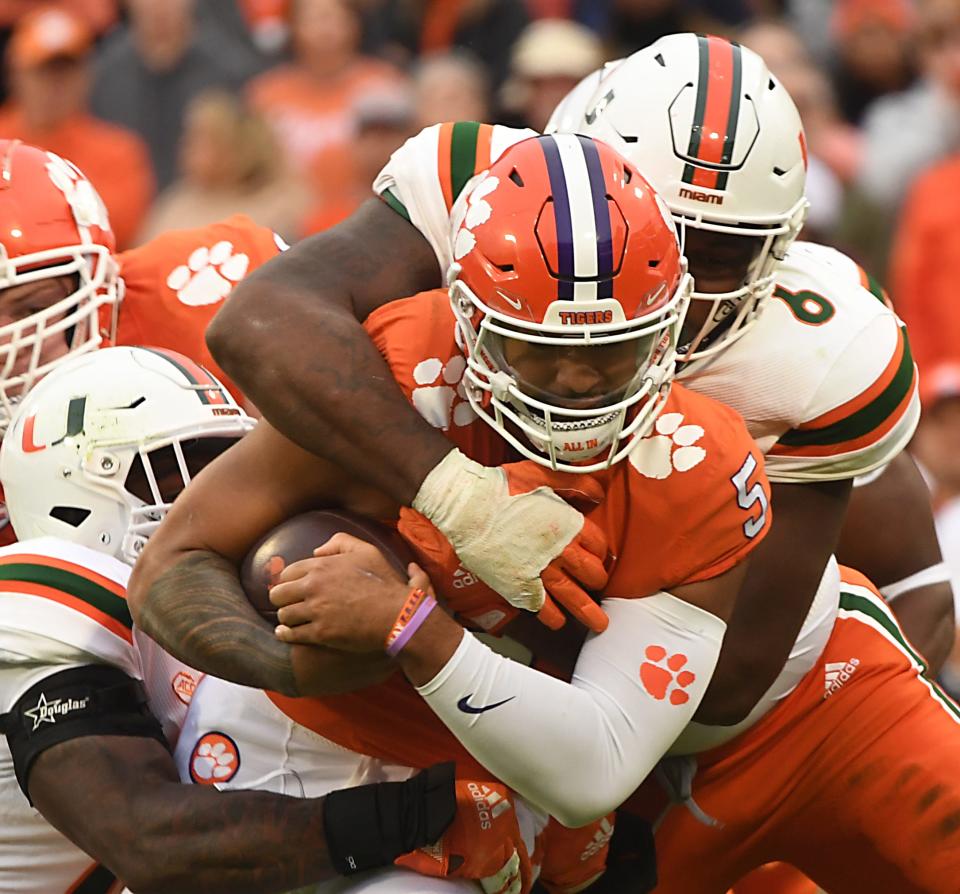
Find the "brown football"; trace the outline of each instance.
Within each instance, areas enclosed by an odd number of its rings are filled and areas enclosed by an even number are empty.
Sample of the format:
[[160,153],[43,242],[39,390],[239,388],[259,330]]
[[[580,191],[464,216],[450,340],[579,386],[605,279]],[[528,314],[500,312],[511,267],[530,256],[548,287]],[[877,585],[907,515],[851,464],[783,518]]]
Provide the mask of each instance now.
[[343,511],[318,510],[300,514],[278,525],[255,544],[243,561],[240,572],[241,584],[251,604],[271,623],[276,623],[276,610],[269,600],[269,589],[286,566],[312,556],[314,550],[339,532],[345,532],[376,546],[402,577],[406,580],[408,564],[414,560],[412,553],[399,535],[390,527],[355,514]]

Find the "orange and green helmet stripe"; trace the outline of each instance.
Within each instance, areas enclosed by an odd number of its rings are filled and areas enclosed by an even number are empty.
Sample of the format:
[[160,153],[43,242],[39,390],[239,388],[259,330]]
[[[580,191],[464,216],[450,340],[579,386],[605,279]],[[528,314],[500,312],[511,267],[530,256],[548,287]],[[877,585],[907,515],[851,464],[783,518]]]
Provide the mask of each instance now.
[[699,160],[703,166],[689,162],[685,165],[682,177],[683,182],[705,189],[723,190],[727,187],[728,171],[722,168],[731,166],[739,118],[742,87],[742,51],[740,45],[719,37],[698,35],[699,59],[698,80],[694,116],[687,153],[687,158]]

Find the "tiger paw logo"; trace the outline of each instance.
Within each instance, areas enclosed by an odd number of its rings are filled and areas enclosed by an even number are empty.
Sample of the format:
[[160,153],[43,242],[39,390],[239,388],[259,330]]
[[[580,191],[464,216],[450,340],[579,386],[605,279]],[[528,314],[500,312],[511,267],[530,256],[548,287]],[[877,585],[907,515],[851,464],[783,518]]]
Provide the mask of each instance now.
[[217,732],[204,734],[197,742],[191,754],[189,768],[190,777],[195,784],[210,785],[227,782],[235,776],[240,766],[239,750],[235,742],[227,735]]
[[486,172],[478,177],[477,181],[463,202],[458,203],[454,210],[454,219],[453,230],[456,234],[454,245],[454,260],[459,261],[476,247],[476,238],[472,231],[490,218],[492,211],[490,203],[486,200],[499,186],[499,178]]
[[654,645],[646,647],[645,654],[646,661],[640,666],[640,677],[644,687],[651,696],[658,701],[667,700],[674,705],[682,705],[689,701],[690,696],[686,690],[696,679],[696,675],[690,670],[683,670],[689,659],[680,652],[668,656],[667,650],[661,646]]
[[444,363],[438,358],[432,358],[419,362],[412,373],[417,387],[412,390],[412,402],[423,418],[441,430],[448,430],[452,423],[459,427],[469,425],[477,416],[467,400],[463,377],[467,362],[463,356],[456,355]]
[[78,168],[70,162],[51,152],[47,152],[46,170],[53,184],[63,192],[71,208],[78,226],[83,227],[95,226],[108,231],[110,227],[107,210],[99,194]]
[[249,265],[249,257],[241,252],[234,253],[234,245],[225,239],[210,247],[200,247],[193,251],[186,264],[177,267],[167,276],[166,285],[176,293],[178,300],[188,306],[203,306],[217,303],[223,300],[246,273]]
[[683,424],[684,416],[680,413],[667,413],[658,417],[651,433],[640,441],[629,455],[630,462],[638,472],[648,478],[660,480],[668,477],[675,472],[686,472],[698,465],[706,458],[706,450],[697,443],[705,434],[704,428],[695,424]]

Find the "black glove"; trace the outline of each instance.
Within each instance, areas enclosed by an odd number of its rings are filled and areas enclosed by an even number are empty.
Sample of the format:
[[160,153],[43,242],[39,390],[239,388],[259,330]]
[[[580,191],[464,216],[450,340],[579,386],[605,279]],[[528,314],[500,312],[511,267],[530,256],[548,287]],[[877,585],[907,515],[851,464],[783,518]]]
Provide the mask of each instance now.
[[456,814],[455,762],[434,765],[401,783],[376,783],[333,792],[326,796],[323,808],[325,833],[331,862],[338,873],[346,876],[365,870],[389,866],[399,856],[437,841],[452,823]]

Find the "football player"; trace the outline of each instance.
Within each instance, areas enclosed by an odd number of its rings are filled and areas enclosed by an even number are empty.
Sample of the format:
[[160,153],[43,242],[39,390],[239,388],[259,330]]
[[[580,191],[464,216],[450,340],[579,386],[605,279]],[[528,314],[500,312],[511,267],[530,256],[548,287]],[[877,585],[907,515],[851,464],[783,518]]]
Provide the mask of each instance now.
[[[871,291],[879,291],[854,263],[834,251],[794,242],[803,221],[804,147],[795,105],[757,55],[719,39],[678,34],[636,56],[646,72],[633,91],[667,80],[683,93],[683,102],[646,112],[625,131],[629,150],[648,145],[645,133],[677,175],[663,186],[668,204],[677,205],[680,188],[712,200],[684,199],[687,240],[714,231],[706,217],[721,210],[754,222],[737,228],[724,216],[719,248],[693,258],[702,297],[687,347],[684,380],[742,411],[774,463],[779,523],[746,581],[714,681],[697,717],[728,726],[770,706],[813,666],[836,614],[836,570],[829,559],[840,535],[853,477],[892,464],[872,486],[858,489],[843,554],[897,593],[908,627],[937,666],[952,637],[948,592],[922,483],[907,458],[896,458],[916,422],[918,407],[908,344],[894,315]],[[543,586],[499,565],[521,545],[537,569],[546,568],[547,589],[583,597],[569,573],[555,585],[558,555],[582,545],[571,524],[578,519],[558,505],[563,537],[532,540],[524,511],[509,512],[498,495],[496,470],[471,471],[434,428],[457,428],[462,368],[454,357],[425,357],[415,404],[428,416],[418,418],[384,382],[388,371],[359,323],[384,302],[442,284],[451,258],[444,242],[452,206],[474,174],[530,132],[464,123],[431,127],[399,149],[375,185],[382,201],[371,200],[343,225],[307,241],[247,279],[207,333],[211,346],[275,424],[301,446],[333,460],[406,504],[428,513],[456,548],[466,570],[520,606],[541,605]],[[689,154],[690,141],[704,130],[696,111],[714,79],[722,85],[740,134],[735,162]],[[468,493],[500,516],[498,525],[475,527],[467,515],[436,511]],[[682,180],[688,167],[702,179],[723,173],[724,190],[696,189]],[[727,321],[717,332],[701,332],[706,315]],[[888,515],[891,504],[898,508],[879,530],[862,520]],[[673,153],[673,139],[682,145],[683,162]],[[737,103],[728,88],[737,72]],[[292,357],[312,356],[306,368]],[[913,607],[902,600],[916,589]],[[667,96],[667,84],[650,95]]]
[[[513,450],[535,462],[506,465],[503,484],[509,503],[530,502],[535,524],[547,525],[553,497],[535,490],[543,465],[599,471],[603,485],[582,474],[554,474],[592,513],[583,531],[592,538],[602,525],[620,558],[609,575],[597,559],[584,556],[576,573],[610,594],[611,634],[584,650],[573,687],[516,664],[522,683],[548,717],[562,701],[572,700],[595,719],[557,742],[549,764],[518,738],[503,742],[503,766],[534,803],[566,824],[581,825],[608,813],[642,781],[691,716],[710,674],[746,557],[768,530],[767,496],[759,454],[735,412],[681,388],[670,389],[676,343],[691,288],[671,219],[640,175],[604,145],[583,137],[534,138],[512,147],[476,187],[456,238],[463,249],[454,307],[444,292],[427,293],[382,309],[368,323],[401,389],[412,395],[424,351],[469,362],[490,411],[449,435],[470,462],[504,463]],[[402,678],[332,699],[289,698],[305,691],[302,677],[288,679],[278,656],[289,650],[250,608],[238,586],[235,566],[263,531],[304,507],[338,504],[387,517],[397,506],[379,507],[328,465],[263,425],[193,482],[138,564],[139,611],[151,618],[178,595],[184,616],[176,631],[164,627],[169,648],[192,650],[199,615],[234,605],[235,618],[220,617],[218,675],[273,690],[260,699],[285,713],[284,735],[259,720],[252,729],[235,698],[250,690],[204,680],[190,708],[191,737],[180,740],[187,755],[210,730],[228,731],[247,760],[251,785],[285,748],[288,765],[306,760],[303,735],[291,721],[349,749],[395,764],[419,766],[439,752],[470,768],[476,763]],[[496,595],[444,586],[454,608],[490,630],[518,613]],[[679,660],[680,692],[650,698],[639,670],[645,659],[635,645],[643,637],[661,663]],[[415,513],[403,513],[399,528],[432,566],[441,563],[447,541]],[[601,275],[554,278],[550,271],[567,250],[599,252],[610,262]],[[603,779],[569,778],[568,767],[582,759],[609,768]],[[479,690],[476,706],[465,698],[461,716],[468,719],[492,709]],[[477,526],[495,524],[485,505],[464,505]],[[642,541],[652,544],[650,556],[627,548]],[[571,213],[590,225],[570,231]],[[239,476],[244,490],[222,487]],[[513,710],[503,713],[508,726],[517,723]],[[669,557],[659,541],[677,545]],[[296,777],[314,779],[307,766]],[[580,179],[589,166],[594,180]]]
[[[264,648],[273,666],[248,653],[245,681],[291,686],[284,669],[307,642],[372,651],[397,617],[405,648],[426,638],[400,663],[429,705],[477,760],[565,823],[580,823],[615,805],[651,772],[667,724],[690,718],[711,629],[727,612],[700,587],[713,583],[730,598],[731,570],[690,567],[722,552],[736,558],[766,512],[764,486],[742,467],[715,465],[738,439],[717,429],[719,404],[684,405],[697,395],[676,384],[659,414],[642,401],[625,408],[632,391],[610,386],[630,380],[630,334],[665,308],[648,285],[652,271],[667,271],[666,256],[632,244],[628,253],[615,248],[625,220],[636,239],[639,219],[624,196],[650,193],[636,170],[608,171],[606,147],[598,148],[604,180],[590,179],[592,142],[581,136],[519,141],[468,187],[453,219],[451,297],[434,292],[391,303],[371,314],[366,326],[411,405],[435,358],[465,357],[468,405],[480,418],[464,417],[446,435],[466,454],[493,466],[517,451],[546,466],[568,469],[552,483],[582,500],[592,494],[591,467],[606,489],[605,499],[587,513],[586,531],[600,524],[616,556],[606,583],[597,586],[611,625],[582,648],[570,686],[503,660],[400,584],[385,585],[375,566],[324,554],[288,568],[272,595],[282,610],[280,634],[292,649]],[[838,606],[811,668],[748,725],[709,749],[688,731],[672,746],[681,754],[698,750],[697,762],[669,762],[681,771],[677,794],[692,810],[672,809],[659,829],[661,890],[722,892],[752,867],[786,855],[834,892],[936,890],[960,868],[951,819],[960,802],[950,771],[960,745],[953,709],[923,677],[924,668],[867,581],[833,564],[823,588]],[[191,635],[191,620],[241,597],[233,567],[259,532],[303,507],[337,498],[337,482],[317,490],[323,464],[265,426],[198,477],[150,545],[138,570],[136,610],[149,614],[166,603],[171,648]],[[344,745],[358,739],[377,756],[397,760],[397,749],[456,748],[419,718],[416,696],[394,679],[386,689],[351,694],[334,703],[270,697],[293,718]],[[416,549],[433,548],[437,582],[454,607],[478,623],[495,626],[496,600],[478,603],[448,546],[408,509],[400,523]],[[724,507],[754,507],[738,530],[740,550],[722,547],[728,532],[710,525],[730,518]],[[249,653],[260,626],[224,619],[218,648],[239,637]],[[908,822],[895,823],[891,785],[916,809]],[[209,726],[228,721],[235,708],[210,701]],[[944,845],[922,862],[913,854],[933,834]],[[490,507],[461,505],[482,527]],[[830,842],[843,841],[845,860],[831,859]],[[235,671],[244,656],[234,649],[228,662]],[[694,620],[688,600],[708,612]],[[244,498],[224,501],[244,482]],[[638,301],[644,313],[619,302]]]
[[[180,354],[149,348],[112,348],[64,362],[24,399],[0,451],[0,468],[13,525],[22,542],[0,549],[0,683],[0,813],[5,833],[0,844],[0,889],[12,892],[109,892],[128,884],[136,892],[276,892],[399,861],[417,868],[424,858],[406,852],[429,844],[445,859],[470,836],[470,871],[492,857],[513,843],[510,816],[484,835],[469,782],[454,783],[453,767],[435,768],[404,783],[384,783],[335,794],[325,801],[261,792],[218,793],[212,786],[180,785],[169,747],[175,743],[199,674],[174,660],[133,627],[124,596],[131,565],[178,492],[204,464],[251,429],[254,424],[213,376]],[[213,782],[235,757],[221,742],[209,745],[203,757]],[[489,795],[510,803],[506,790],[488,781]],[[454,819],[458,800],[465,808],[439,844],[433,844]]]
[[118,255],[103,202],[83,173],[66,159],[18,141],[0,140],[0,231],[2,235],[2,264],[0,268],[0,432],[5,430],[16,404],[40,378],[64,359],[110,343],[149,344],[178,351],[220,373],[204,345],[203,332],[216,309],[243,275],[279,252],[283,245],[272,232],[240,216],[200,229],[168,233],[139,248]]

